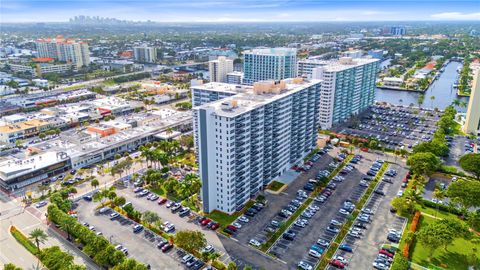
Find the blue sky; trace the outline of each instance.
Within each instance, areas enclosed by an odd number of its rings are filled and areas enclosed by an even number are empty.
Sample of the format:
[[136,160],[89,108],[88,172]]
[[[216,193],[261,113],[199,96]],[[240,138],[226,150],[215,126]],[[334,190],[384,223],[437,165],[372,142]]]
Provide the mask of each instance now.
[[0,22],[54,22],[65,21],[76,15],[84,15],[108,17],[132,20],[149,20],[161,22],[237,22],[292,21],[398,21],[427,20],[480,20],[480,0],[457,1],[453,0],[386,0],[382,1],[374,0],[273,0],[181,0],[65,0],[0,0]]

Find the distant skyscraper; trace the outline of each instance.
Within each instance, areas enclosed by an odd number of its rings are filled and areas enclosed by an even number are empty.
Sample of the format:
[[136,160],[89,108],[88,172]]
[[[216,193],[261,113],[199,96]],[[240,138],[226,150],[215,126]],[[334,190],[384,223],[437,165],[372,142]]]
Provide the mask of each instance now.
[[229,59],[228,60],[225,56],[221,56],[217,58],[219,59],[209,61],[209,67],[210,81],[213,82],[227,82],[227,74],[231,72],[233,72],[233,60]]
[[331,128],[333,124],[340,123],[361,112],[374,103],[375,95],[375,81],[379,66],[379,59],[365,58],[358,58],[354,59],[345,57],[338,60],[328,61],[318,61],[317,67],[311,69],[311,78],[323,80],[321,89],[320,104],[320,124],[321,128],[326,129]]
[[289,78],[293,78],[297,76],[296,68],[297,50],[293,48],[267,48],[263,49],[255,49],[244,52],[245,59],[244,60],[244,83],[251,85],[255,82],[266,80],[279,80]]
[[217,210],[231,214],[240,209],[265,186],[299,162],[316,146],[319,113],[320,81],[307,81],[298,78],[290,80],[257,82],[252,86],[243,86],[243,90],[234,85],[218,83],[209,83],[192,91],[207,94],[207,98],[216,91],[232,96],[198,106],[193,108],[195,146],[199,164],[199,171],[202,182],[203,211],[207,213]]
[[156,53],[156,48],[152,47],[143,46],[133,47],[134,56],[134,60],[138,62],[145,63],[152,63],[156,62],[157,58]]
[[395,36],[399,36],[406,35],[406,28],[401,26],[394,26],[390,28],[390,34]]
[[90,63],[89,50],[89,45],[85,42],[78,42],[74,40],[70,39],[66,39],[62,36],[58,36],[53,39],[43,39],[35,41],[37,52],[38,57],[44,57],[53,58],[59,61],[71,62],[78,67],[86,66]]
[[463,129],[465,133],[473,134],[477,135],[480,131],[480,69],[476,69],[474,72],[472,87],[468,108],[466,116],[466,121],[464,125]]

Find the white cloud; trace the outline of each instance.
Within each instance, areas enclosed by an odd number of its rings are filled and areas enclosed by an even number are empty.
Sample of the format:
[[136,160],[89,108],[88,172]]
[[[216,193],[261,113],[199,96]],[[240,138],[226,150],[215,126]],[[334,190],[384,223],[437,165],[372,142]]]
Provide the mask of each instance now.
[[441,13],[433,14],[432,13],[431,18],[437,19],[452,20],[480,20],[480,13],[471,13],[451,12],[443,12],[445,13]]

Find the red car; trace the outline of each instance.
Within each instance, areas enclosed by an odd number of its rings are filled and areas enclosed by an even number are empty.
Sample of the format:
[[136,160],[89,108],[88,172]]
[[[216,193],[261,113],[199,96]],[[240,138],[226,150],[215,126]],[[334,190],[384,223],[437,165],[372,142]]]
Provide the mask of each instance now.
[[405,177],[402,182],[404,183],[408,183],[408,179],[409,178]]
[[215,230],[219,228],[219,224],[217,223],[213,223],[215,224],[212,224],[210,228],[211,230]]
[[167,202],[167,199],[165,198],[161,198],[158,200],[158,204],[160,205],[163,204]]
[[393,258],[394,255],[391,253],[387,251],[382,249],[382,250],[379,251],[379,253],[387,256],[391,258]]
[[161,248],[161,249],[163,253],[167,252],[173,248],[173,245],[169,243],[165,245]]
[[341,261],[333,259],[333,260],[330,261],[329,264],[335,267],[342,269],[344,269],[345,266]]
[[204,226],[208,224],[211,220],[207,218],[206,218],[201,221],[201,225]]
[[232,225],[229,225],[225,228],[227,228],[235,232],[236,232],[238,228]]

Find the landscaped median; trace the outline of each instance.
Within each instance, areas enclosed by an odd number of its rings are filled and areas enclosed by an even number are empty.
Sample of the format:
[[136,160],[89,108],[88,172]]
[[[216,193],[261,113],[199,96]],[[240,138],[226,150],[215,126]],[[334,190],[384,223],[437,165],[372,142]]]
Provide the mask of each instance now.
[[301,214],[313,201],[313,198],[318,195],[321,191],[336,174],[353,158],[353,155],[349,155],[329,176],[325,178],[319,183],[317,188],[313,191],[304,203],[288,218],[286,222],[282,224],[276,232],[272,234],[268,240],[260,246],[260,251],[266,252],[270,249],[277,240],[291,225]]
[[319,263],[315,269],[325,269],[331,259],[336,252],[338,247],[342,242],[346,236],[351,227],[355,221],[358,215],[365,204],[370,197],[389,165],[386,161],[382,166],[377,174],[374,178],[370,183],[369,186],[361,198],[356,204],[356,209],[352,213],[352,218],[349,218],[346,223],[342,226],[341,230],[325,253],[322,255],[322,259]]
[[27,236],[25,235],[14,226],[12,224],[9,229],[10,232],[15,239],[31,253],[36,256],[38,255],[38,252],[37,248],[33,242],[29,240]]

